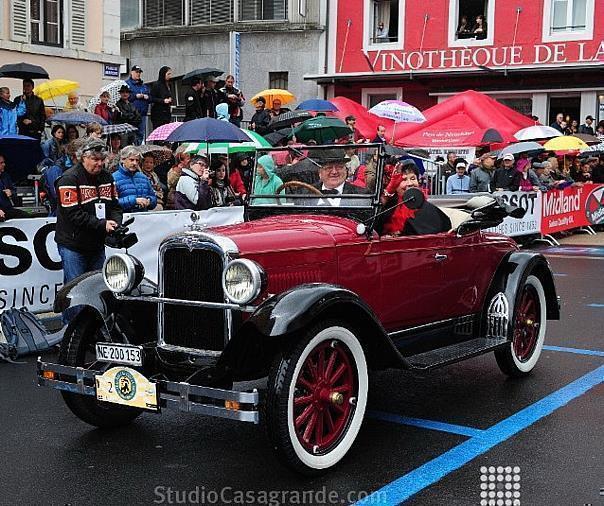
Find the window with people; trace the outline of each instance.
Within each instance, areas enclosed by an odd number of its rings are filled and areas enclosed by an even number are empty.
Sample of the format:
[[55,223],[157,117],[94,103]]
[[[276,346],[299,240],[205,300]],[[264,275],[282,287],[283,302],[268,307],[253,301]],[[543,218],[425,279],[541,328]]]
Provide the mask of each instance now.
[[399,42],[399,20],[401,13],[400,4],[400,0],[370,0],[370,13],[372,24],[370,39],[370,44],[396,43]]
[[457,0],[457,6],[458,20],[455,35],[456,40],[463,39],[468,39],[483,40],[487,38],[488,31],[487,20],[487,15],[489,7],[489,0]]

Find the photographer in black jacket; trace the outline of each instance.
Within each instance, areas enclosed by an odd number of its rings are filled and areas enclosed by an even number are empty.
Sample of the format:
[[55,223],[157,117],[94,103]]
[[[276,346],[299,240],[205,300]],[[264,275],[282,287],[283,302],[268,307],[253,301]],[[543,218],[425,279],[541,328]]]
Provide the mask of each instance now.
[[95,138],[89,138],[77,151],[78,164],[66,171],[56,182],[58,201],[55,239],[63,263],[64,284],[87,272],[101,269],[105,259],[105,238],[118,227],[122,220],[122,211],[119,205],[112,175],[104,169],[103,162],[107,154],[104,142]]

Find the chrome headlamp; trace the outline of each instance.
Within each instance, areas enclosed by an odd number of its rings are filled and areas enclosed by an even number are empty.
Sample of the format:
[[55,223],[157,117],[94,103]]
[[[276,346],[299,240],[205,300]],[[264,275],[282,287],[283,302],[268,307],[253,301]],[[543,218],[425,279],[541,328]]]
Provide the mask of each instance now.
[[120,253],[107,258],[103,267],[103,276],[106,286],[113,292],[119,294],[127,293],[137,286],[142,280],[144,276],[144,268],[141,262],[137,259],[129,255]]
[[229,300],[236,304],[246,304],[257,298],[260,294],[265,283],[266,277],[262,267],[252,260],[246,259],[238,259],[230,262],[223,271],[222,282],[224,292]]

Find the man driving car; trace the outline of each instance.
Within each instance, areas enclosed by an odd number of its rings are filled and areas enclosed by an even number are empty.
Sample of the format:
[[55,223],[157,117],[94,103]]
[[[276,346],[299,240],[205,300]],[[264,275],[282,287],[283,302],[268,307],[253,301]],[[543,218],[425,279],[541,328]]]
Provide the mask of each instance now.
[[[319,190],[325,195],[333,195],[332,197],[320,199],[311,205],[330,205],[334,207],[345,206],[350,206],[354,207],[370,205],[369,193],[364,189],[346,182],[347,174],[346,162],[349,160],[346,157],[344,149],[335,148],[321,151],[311,158],[322,166],[318,170],[320,181],[312,186]],[[341,194],[367,195],[367,199],[357,198],[336,197]]]

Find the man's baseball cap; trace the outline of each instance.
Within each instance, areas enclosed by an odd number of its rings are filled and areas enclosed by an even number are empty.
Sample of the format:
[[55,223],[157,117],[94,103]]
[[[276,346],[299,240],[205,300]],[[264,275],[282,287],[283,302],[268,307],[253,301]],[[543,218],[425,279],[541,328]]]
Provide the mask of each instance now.
[[106,146],[105,142],[99,139],[93,137],[89,137],[77,150],[77,155],[80,159],[85,156],[95,156],[103,158],[107,156]]
[[135,65],[131,67],[131,71],[143,72],[143,70],[140,66],[136,65]]
[[502,158],[504,160],[509,160],[514,161],[514,155],[510,153],[506,153]]
[[467,164],[466,160],[462,159],[457,159],[455,162],[455,168],[464,167],[462,168],[467,168]]

